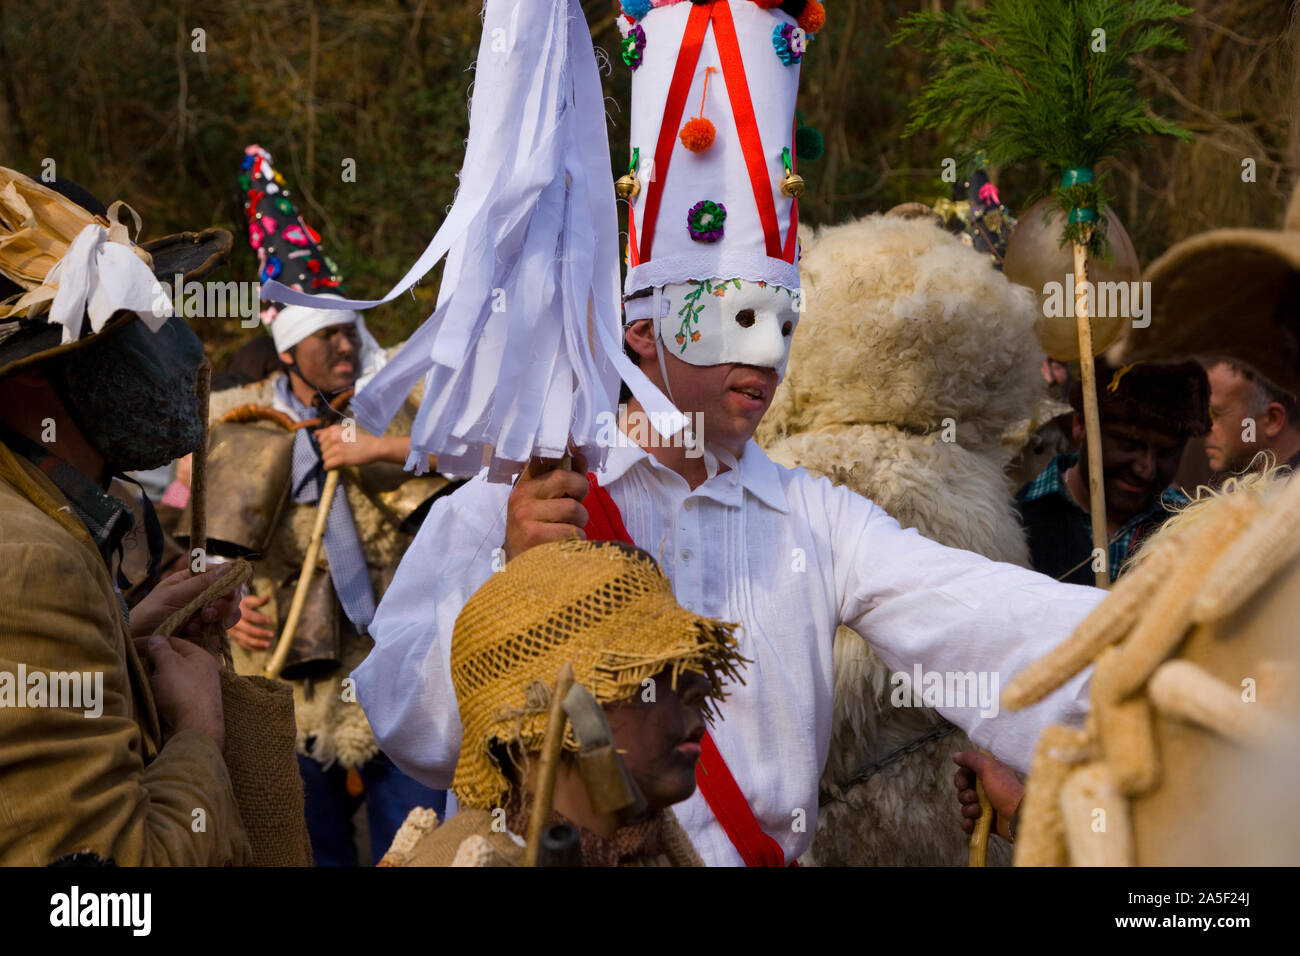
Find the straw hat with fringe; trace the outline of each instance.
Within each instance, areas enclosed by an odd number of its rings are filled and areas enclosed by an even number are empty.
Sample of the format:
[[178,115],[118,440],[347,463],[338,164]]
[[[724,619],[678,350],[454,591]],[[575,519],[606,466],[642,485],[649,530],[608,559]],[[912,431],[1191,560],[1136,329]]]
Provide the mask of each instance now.
[[1224,357],[1245,363],[1291,394],[1300,396],[1300,190],[1298,186],[1292,197],[1282,230],[1231,228],[1201,233],[1174,246],[1148,268],[1145,279],[1150,282],[1151,322],[1149,328],[1132,330],[1123,362],[1180,357]]
[[[119,216],[129,214],[138,233],[141,220],[129,206],[119,201],[107,207],[76,185],[60,180],[55,190],[11,169],[0,167],[0,378],[99,341],[137,318],[146,318],[139,309],[145,300],[160,301],[177,275],[184,281],[203,277],[227,261],[232,244],[230,232],[216,228],[175,234],[137,245]],[[83,273],[68,268],[69,253],[89,239],[99,244]],[[72,274],[64,295],[78,304],[67,325],[55,318],[60,309],[60,284]],[[148,314],[147,321],[160,322],[170,313],[170,297],[164,314]]]
[[[535,547],[511,560],[503,571],[492,576],[466,604],[456,621],[451,650],[451,673],[463,727],[462,745],[452,788],[463,806],[484,809],[503,805],[511,785],[492,748],[515,743],[523,754],[540,751],[544,738],[551,685],[564,662],[572,662],[575,678],[603,704],[628,700],[643,692],[642,682],[669,667],[674,685],[682,670],[703,674],[711,682],[710,704],[724,699],[723,680],[740,679],[739,668],[745,662],[736,649],[734,625],[691,614],[677,603],[667,580],[648,553],[617,542],[591,542],[574,539]],[[579,745],[567,731],[563,748],[576,753]]]

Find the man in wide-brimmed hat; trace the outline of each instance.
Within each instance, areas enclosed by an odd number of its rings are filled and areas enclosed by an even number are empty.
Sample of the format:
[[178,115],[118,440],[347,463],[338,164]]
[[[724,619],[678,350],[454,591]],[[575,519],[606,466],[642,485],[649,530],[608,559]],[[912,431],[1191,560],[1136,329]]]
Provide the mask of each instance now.
[[695,770],[710,705],[724,698],[723,680],[737,679],[741,664],[731,625],[696,615],[678,605],[669,583],[650,555],[625,543],[573,540],[532,548],[489,579],[460,611],[451,645],[450,664],[464,733],[452,788],[462,808],[447,824],[432,831],[433,816],[422,809],[412,814],[383,862],[388,865],[519,865],[538,778],[537,756],[546,738],[550,688],[564,663],[572,663],[575,682],[588,689],[605,710],[613,742],[645,804],[634,821],[597,809],[573,757],[581,742],[572,728],[566,735],[554,791],[553,821],[577,827],[584,865],[703,865],[669,808],[695,792]]
[[[194,333],[176,316],[157,276],[201,276],[225,260],[231,237],[219,230],[182,234],[137,247],[119,221],[120,205],[108,209],[79,188],[62,182],[53,189],[0,167],[0,792],[0,863],[44,866],[75,853],[123,864],[243,864],[252,852],[226,765],[223,683],[214,654],[187,639],[152,636],[164,619],[217,580],[220,571],[169,576],[128,614],[119,589],[121,542],[133,521],[127,506],[105,491],[112,476],[165,463],[195,449],[202,435],[194,381],[204,353]],[[238,610],[228,597],[195,614],[187,630],[196,636],[201,622],[235,622]]]
[[1281,230],[1233,228],[1208,231],[1175,245],[1148,268],[1145,278],[1151,285],[1152,316],[1149,328],[1132,331],[1125,361],[1180,355],[1201,358],[1209,368],[1214,426],[1206,442],[1211,467],[1223,473],[1245,470],[1259,452],[1270,452],[1275,463],[1300,466],[1300,312],[1300,191],[1295,190]]
[[[1114,582],[1143,540],[1188,499],[1173,483],[1188,440],[1208,432],[1209,387],[1204,370],[1195,361],[1172,364],[1141,363],[1115,368],[1099,357],[1095,363],[1098,384],[1108,548],[1104,563]],[[1058,454],[1036,478],[1021,488],[1016,497],[1016,506],[1027,531],[1032,568],[1059,580],[1080,584],[1088,583],[1101,556],[1093,554],[1088,488],[1089,484],[1081,383],[1076,382],[1070,397],[1074,412],[1074,438],[1082,444],[1079,454]]]

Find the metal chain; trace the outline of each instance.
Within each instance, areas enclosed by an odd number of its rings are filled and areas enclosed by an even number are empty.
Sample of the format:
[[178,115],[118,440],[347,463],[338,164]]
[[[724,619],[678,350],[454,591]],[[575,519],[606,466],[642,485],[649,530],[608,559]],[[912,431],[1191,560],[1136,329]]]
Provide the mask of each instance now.
[[[936,728],[892,752],[880,760],[862,767],[846,780],[835,784],[836,789],[840,791],[865,781],[886,767],[899,761],[928,743],[944,738],[959,729],[954,725],[944,721]],[[844,798],[828,791],[822,791],[819,801],[819,806],[823,806],[834,800],[843,800]]]

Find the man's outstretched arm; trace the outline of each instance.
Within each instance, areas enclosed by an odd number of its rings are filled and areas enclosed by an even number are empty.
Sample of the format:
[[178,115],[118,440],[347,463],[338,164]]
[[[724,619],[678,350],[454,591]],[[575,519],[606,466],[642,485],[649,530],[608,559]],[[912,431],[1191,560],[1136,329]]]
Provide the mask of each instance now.
[[841,599],[841,620],[865,638],[892,670],[913,685],[919,668],[923,686],[914,691],[983,747],[1020,772],[1027,772],[1039,732],[1050,723],[1080,724],[1086,711],[1090,667],[1033,707],[1014,713],[1001,709],[1000,692],[1021,669],[1067,638],[1107,593],[1094,588],[1062,584],[1040,574],[937,543],[901,526],[879,507],[845,489],[828,490],[827,506],[835,539],[837,585]]

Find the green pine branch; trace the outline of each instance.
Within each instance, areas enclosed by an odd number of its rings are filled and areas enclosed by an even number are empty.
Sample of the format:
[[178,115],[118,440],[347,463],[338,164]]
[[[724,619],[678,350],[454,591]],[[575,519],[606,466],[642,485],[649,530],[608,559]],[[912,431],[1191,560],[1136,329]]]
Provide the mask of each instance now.
[[[1130,61],[1139,54],[1187,49],[1172,21],[1193,11],[1171,0],[992,0],[984,9],[913,13],[903,18],[893,44],[914,41],[934,57],[934,67],[920,95],[913,103],[905,136],[927,129],[945,132],[964,145],[963,165],[980,153],[995,167],[1039,161],[1058,176],[1070,169],[1093,169],[1101,160],[1127,152],[1149,136],[1191,137],[1180,126],[1155,114],[1137,89]],[[1054,187],[1059,206],[1068,221],[1061,242],[1087,240],[1092,254],[1105,255],[1104,216],[1093,222],[1068,222],[1074,209],[1102,210],[1107,200],[1103,182],[1096,177],[1091,183]]]

